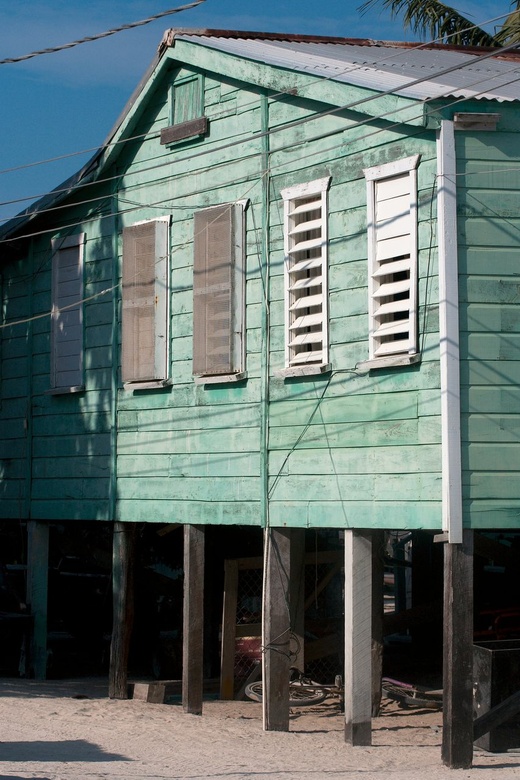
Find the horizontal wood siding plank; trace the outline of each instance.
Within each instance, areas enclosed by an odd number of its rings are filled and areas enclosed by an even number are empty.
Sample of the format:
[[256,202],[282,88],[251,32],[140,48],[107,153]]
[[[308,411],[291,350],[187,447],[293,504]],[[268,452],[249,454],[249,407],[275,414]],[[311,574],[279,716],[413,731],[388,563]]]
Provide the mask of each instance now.
[[221,525],[234,525],[261,526],[261,515],[260,504],[252,501],[232,502],[173,500],[162,501],[154,500],[119,500],[117,507],[117,519],[121,521],[132,522],[175,523],[189,523]]
[[354,501],[348,503],[320,501],[312,502],[300,502],[296,501],[272,502],[270,509],[270,520],[273,526],[288,527],[331,528],[438,529],[442,527],[440,502],[431,502],[412,500],[408,502],[393,500],[388,502]]

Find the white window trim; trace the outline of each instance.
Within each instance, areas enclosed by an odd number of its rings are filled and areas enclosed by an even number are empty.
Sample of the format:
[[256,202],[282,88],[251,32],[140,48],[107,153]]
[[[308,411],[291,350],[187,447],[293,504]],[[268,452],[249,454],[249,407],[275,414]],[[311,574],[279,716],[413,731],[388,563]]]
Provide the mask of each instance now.
[[52,273],[52,303],[51,326],[51,350],[50,357],[51,363],[50,380],[51,386],[45,394],[50,395],[58,395],[82,392],[86,389],[84,382],[76,385],[56,385],[56,376],[58,372],[57,359],[55,352],[55,335],[57,324],[56,313],[58,309],[57,304],[58,267],[54,262],[54,258],[61,250],[78,247],[79,284],[78,289],[78,304],[80,316],[81,334],[81,344],[79,357],[80,373],[84,374],[84,335],[83,331],[84,325],[83,321],[84,269],[84,249],[86,234],[82,232],[74,235],[52,238],[51,243],[53,260]]
[[[416,363],[420,360],[418,344],[418,325],[417,321],[418,309],[417,293],[418,279],[417,216],[417,168],[421,155],[414,155],[393,162],[371,167],[364,170],[367,186],[368,264],[369,345],[369,360],[358,364],[358,368],[385,368]],[[410,233],[410,298],[409,302],[410,342],[408,350],[378,356],[374,354],[374,296],[373,277],[375,260],[376,238],[375,223],[376,215],[375,182],[409,173],[410,193],[410,219],[412,227]]]
[[[165,367],[166,377],[162,379],[150,380],[127,380],[122,383],[125,390],[137,390],[158,389],[166,387],[172,384],[170,373],[171,369],[170,367],[171,355],[170,351],[171,335],[171,316],[170,291],[171,285],[170,281],[171,265],[170,261],[171,249],[171,238],[170,234],[171,224],[171,215],[167,215],[141,220],[124,227],[136,227],[144,224],[162,222],[166,223],[167,229],[165,267],[165,280],[166,290],[164,303],[165,307],[166,337],[166,344]],[[121,253],[122,262],[124,262],[123,252]],[[157,342],[154,347],[157,351]]]
[[[329,362],[329,312],[328,289],[328,192],[331,181],[331,176],[327,176],[312,181],[301,183],[281,190],[281,196],[284,202],[284,320],[285,368],[276,372],[276,376],[289,378],[293,377],[315,375],[325,373],[331,369]],[[290,282],[289,269],[291,248],[289,230],[289,208],[292,201],[313,195],[321,196],[322,222],[321,248],[322,258],[321,274],[322,278],[322,345],[321,362],[297,363],[291,358],[290,337]]]

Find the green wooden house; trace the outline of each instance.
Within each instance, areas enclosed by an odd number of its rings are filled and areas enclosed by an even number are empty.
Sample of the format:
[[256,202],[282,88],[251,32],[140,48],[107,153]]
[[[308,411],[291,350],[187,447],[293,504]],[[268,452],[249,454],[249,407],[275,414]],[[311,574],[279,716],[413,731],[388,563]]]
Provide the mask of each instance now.
[[[289,562],[304,528],[345,530],[347,685],[363,687],[347,713],[347,735],[354,743],[369,739],[366,672],[351,671],[371,636],[359,604],[366,604],[371,534],[385,529],[432,530],[447,544],[447,581],[470,591],[464,566],[472,530],[520,529],[520,474],[519,147],[520,58],[515,51],[393,44],[362,40],[207,30],[169,30],[158,54],[102,148],[78,174],[1,228],[1,515],[6,521],[29,520],[34,550],[43,549],[48,522],[110,521],[120,532],[140,522],[185,524],[186,577],[195,591],[205,525],[254,526],[267,530],[264,646],[287,629],[282,601],[290,580]],[[286,659],[266,652],[266,686],[285,675]],[[200,637],[192,619],[185,645],[195,658]],[[200,694],[187,669],[186,690]],[[188,616],[198,609],[195,595],[185,609]]]

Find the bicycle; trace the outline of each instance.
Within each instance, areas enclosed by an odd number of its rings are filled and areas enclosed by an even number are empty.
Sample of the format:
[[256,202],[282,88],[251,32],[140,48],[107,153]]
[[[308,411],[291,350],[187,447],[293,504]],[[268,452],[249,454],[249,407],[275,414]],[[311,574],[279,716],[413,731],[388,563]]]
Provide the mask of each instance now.
[[387,677],[382,677],[382,689],[384,696],[398,702],[402,707],[417,708],[422,708],[434,710],[442,710],[443,700],[443,694],[442,690],[432,690],[422,686],[409,684]]
[[[341,675],[336,676],[335,681],[332,685],[319,683],[314,681],[297,670],[292,669],[291,672],[291,678],[289,682],[289,703],[290,707],[296,707],[318,705],[324,701],[329,697],[339,697],[341,706],[343,702],[343,687]],[[263,698],[263,681],[258,681],[246,685],[244,692],[247,697],[253,701],[262,702]]]

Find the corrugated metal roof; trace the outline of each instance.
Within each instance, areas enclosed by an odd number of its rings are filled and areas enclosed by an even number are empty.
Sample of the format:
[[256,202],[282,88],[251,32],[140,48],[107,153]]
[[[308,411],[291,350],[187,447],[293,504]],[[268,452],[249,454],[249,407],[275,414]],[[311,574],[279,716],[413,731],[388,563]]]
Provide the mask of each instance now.
[[510,58],[501,56],[501,50],[476,49],[448,46],[420,47],[416,44],[408,47],[393,43],[334,39],[304,39],[300,36],[277,36],[273,39],[267,35],[251,33],[251,37],[235,37],[236,33],[221,31],[180,31],[172,31],[172,38],[189,41],[259,62],[383,92],[392,91],[400,95],[420,100],[442,97],[489,99],[508,102],[520,99],[520,62],[516,56]]

